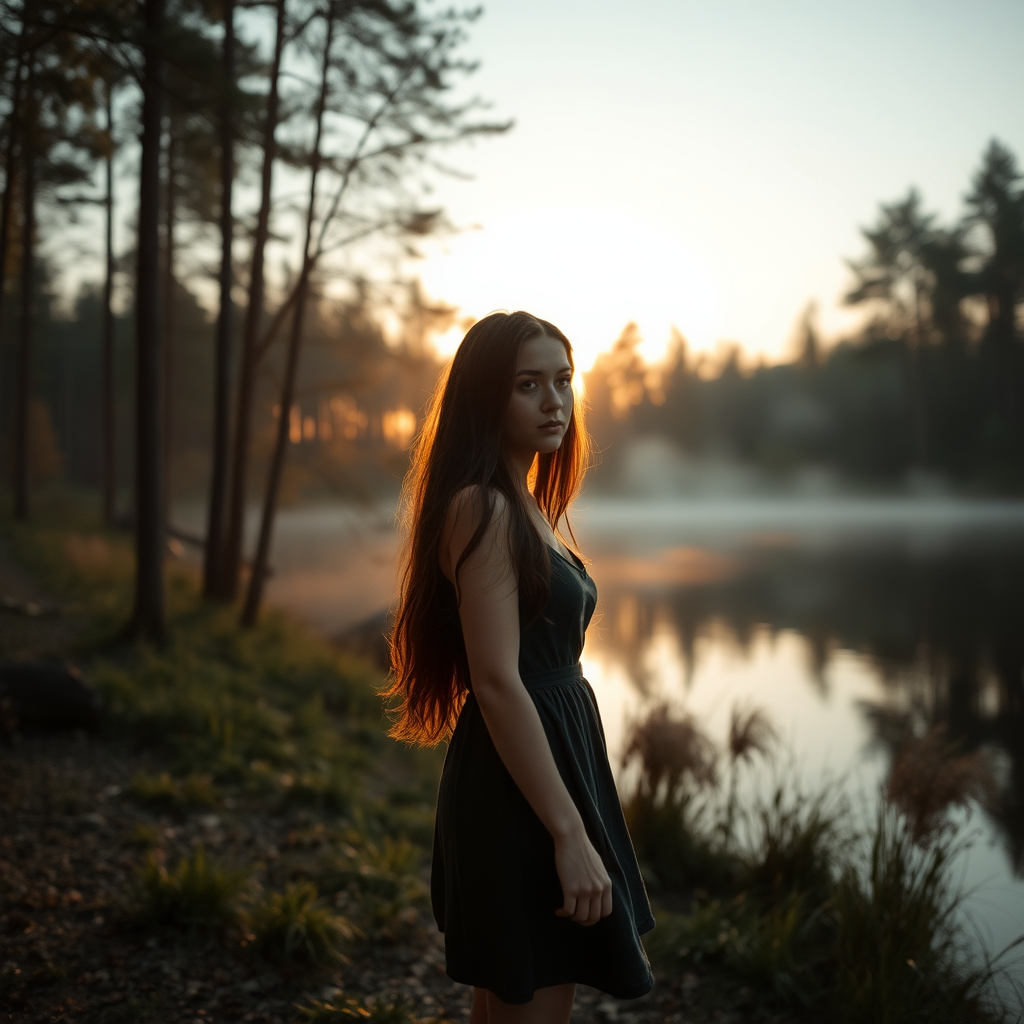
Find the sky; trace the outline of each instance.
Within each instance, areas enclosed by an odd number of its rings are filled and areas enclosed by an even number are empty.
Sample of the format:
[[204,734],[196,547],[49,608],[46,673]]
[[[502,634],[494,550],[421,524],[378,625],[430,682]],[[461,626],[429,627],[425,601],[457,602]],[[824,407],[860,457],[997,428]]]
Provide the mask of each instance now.
[[[432,246],[417,268],[428,293],[477,318],[496,308],[524,308],[558,324],[571,338],[583,368],[633,320],[642,328],[647,356],[657,359],[674,325],[696,350],[713,351],[723,342],[740,342],[750,359],[778,360],[789,356],[807,303],[816,302],[819,328],[831,340],[855,329],[855,314],[841,304],[851,278],[844,260],[864,253],[859,227],[873,223],[880,202],[898,199],[913,185],[942,220],[955,220],[987,141],[996,136],[1024,159],[1024,3],[1019,0],[771,0],[630,0],[489,0],[463,51],[481,62],[471,88],[492,103],[488,116],[516,121],[510,133],[451,151],[445,158],[473,178],[441,180],[437,194],[462,232]],[[450,349],[459,340],[457,330],[440,343]]]

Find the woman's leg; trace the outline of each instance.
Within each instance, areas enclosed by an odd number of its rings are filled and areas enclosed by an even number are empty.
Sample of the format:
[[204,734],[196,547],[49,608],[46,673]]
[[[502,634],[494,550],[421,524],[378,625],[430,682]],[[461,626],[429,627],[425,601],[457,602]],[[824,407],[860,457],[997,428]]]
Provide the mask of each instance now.
[[487,999],[487,994],[486,990],[474,986],[473,993],[473,999],[469,1024],[488,1024]]
[[492,993],[475,987],[470,1024],[569,1024],[575,993],[574,983],[538,989],[528,1004],[505,1004]]

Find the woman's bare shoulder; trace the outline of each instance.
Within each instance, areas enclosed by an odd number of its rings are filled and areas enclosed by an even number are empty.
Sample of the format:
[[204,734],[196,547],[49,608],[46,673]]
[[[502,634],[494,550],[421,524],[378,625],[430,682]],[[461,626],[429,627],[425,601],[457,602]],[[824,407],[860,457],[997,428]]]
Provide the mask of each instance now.
[[450,525],[457,519],[465,519],[474,530],[485,514],[485,510],[489,505],[494,519],[504,518],[508,511],[508,499],[502,492],[495,488],[477,484],[472,484],[464,487],[454,494],[449,504],[447,519]]
[[474,550],[482,553],[486,561],[496,555],[502,560],[507,560],[507,538],[509,507],[508,498],[498,490],[480,485],[469,485],[455,494],[450,502],[446,518],[442,558],[442,568],[451,579],[451,566],[458,562],[476,534],[489,506],[491,510],[487,525]]

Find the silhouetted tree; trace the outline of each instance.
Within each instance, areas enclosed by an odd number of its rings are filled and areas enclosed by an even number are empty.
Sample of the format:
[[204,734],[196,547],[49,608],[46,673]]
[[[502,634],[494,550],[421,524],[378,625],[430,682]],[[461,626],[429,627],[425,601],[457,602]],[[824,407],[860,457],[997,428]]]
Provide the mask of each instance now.
[[907,349],[907,390],[914,432],[915,452],[920,464],[929,462],[929,420],[922,362],[922,350],[927,335],[924,306],[929,289],[928,272],[923,258],[931,237],[935,215],[923,213],[919,192],[912,188],[904,200],[891,204],[882,204],[876,227],[861,230],[871,249],[863,260],[848,262],[857,279],[856,287],[847,294],[846,301],[851,304],[873,301],[882,303],[886,309],[886,326],[905,341]]
[[162,58],[165,0],[143,0],[142,17],[143,92],[142,109],[135,308],[136,324],[136,446],[135,489],[136,579],[132,630],[135,635],[157,639],[164,634],[164,570],[165,530],[163,494],[162,389],[159,241],[160,152],[164,94]]
[[[5,296],[12,205],[17,181],[18,162],[17,158],[19,141],[21,137],[21,113],[23,90],[23,76],[26,54],[24,42],[25,32],[25,20],[23,14],[18,20],[16,36],[12,37],[13,45],[5,48],[4,83],[11,95],[10,106],[6,121],[4,163],[5,182],[3,196],[0,202],[0,314]],[[2,331],[3,319],[0,315],[0,343],[2,343]]]
[[36,57],[33,53],[28,59],[25,111],[21,121],[22,207],[21,278],[14,439],[14,514],[19,520],[28,518],[29,462],[29,422],[31,347],[33,327],[35,242],[36,220],[35,214],[36,194],[36,132],[38,117],[38,98],[36,94]]
[[233,0],[222,0],[224,31],[222,50],[222,74],[219,134],[220,152],[220,215],[221,257],[219,279],[219,310],[215,340],[213,452],[205,550],[203,589],[206,596],[217,596],[223,589],[219,577],[224,567],[223,547],[226,505],[229,487],[230,447],[230,406],[231,398],[230,357],[234,318],[232,291],[234,281],[233,260],[234,222],[232,212],[232,190],[235,171],[234,156],[235,114],[235,40]]
[[988,321],[983,340],[993,353],[997,401],[1009,430],[1015,435],[1022,419],[1019,406],[1024,394],[1021,387],[1021,357],[1017,339],[1016,320],[1018,307],[1024,295],[1024,191],[1021,174],[1015,157],[1011,151],[994,139],[984,154],[981,167],[973,179],[972,190],[966,198],[968,208],[967,225],[981,229],[983,240],[979,253],[981,260],[979,283],[988,307]]
[[101,376],[102,510],[104,522],[109,525],[114,522],[116,511],[115,393],[113,284],[114,280],[113,228],[114,218],[114,167],[115,143],[113,123],[113,81],[105,83],[106,136],[105,145],[105,234]]
[[277,430],[268,478],[256,551],[242,615],[243,625],[254,625],[261,604],[275,514],[289,436],[290,417],[293,400],[313,256],[318,180],[323,162],[322,141],[330,85],[331,49],[336,27],[336,8],[332,0],[325,15],[325,40],[323,45],[320,86],[316,107],[314,139],[309,158],[310,179],[302,263],[297,284],[280,399]]
[[301,307],[308,297],[312,275],[324,256],[368,237],[389,238],[413,255],[412,239],[435,232],[444,224],[441,210],[424,208],[402,188],[411,171],[424,163],[432,149],[475,135],[504,131],[509,126],[469,121],[476,104],[450,105],[441,101],[452,75],[471,68],[453,57],[453,50],[462,40],[462,24],[476,15],[450,11],[427,17],[411,4],[368,2],[342,6],[332,0],[321,11],[342,45],[327,54],[323,80],[323,103],[331,102],[315,120],[317,147],[333,139],[333,153],[316,149],[299,161],[309,167],[311,178],[330,174],[335,182],[333,196],[321,197],[311,190],[307,216],[306,245],[297,277],[258,346],[259,357],[290,315],[291,323],[275,444],[264,500],[259,539],[242,619],[251,624],[258,613],[287,441],[295,374],[302,336]]
[[269,87],[263,120],[260,204],[258,210],[250,263],[248,302],[243,331],[235,412],[234,440],[231,453],[229,502],[224,527],[224,539],[212,595],[228,602],[237,596],[241,564],[244,520],[251,442],[252,420],[259,333],[265,309],[265,253],[268,240],[272,197],[273,166],[277,158],[276,134],[280,116],[279,78],[285,39],[285,0],[275,0],[275,39],[269,74]]

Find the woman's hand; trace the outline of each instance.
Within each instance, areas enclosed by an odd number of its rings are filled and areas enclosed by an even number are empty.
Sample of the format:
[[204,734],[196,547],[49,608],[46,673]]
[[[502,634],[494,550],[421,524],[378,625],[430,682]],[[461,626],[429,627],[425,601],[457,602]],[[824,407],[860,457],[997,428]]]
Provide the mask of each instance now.
[[582,925],[592,925],[611,914],[613,905],[611,881],[603,862],[581,826],[569,836],[555,840],[555,856],[556,868],[563,891],[563,906],[556,911],[556,916],[567,917]]

